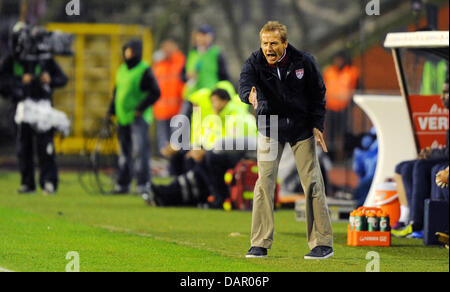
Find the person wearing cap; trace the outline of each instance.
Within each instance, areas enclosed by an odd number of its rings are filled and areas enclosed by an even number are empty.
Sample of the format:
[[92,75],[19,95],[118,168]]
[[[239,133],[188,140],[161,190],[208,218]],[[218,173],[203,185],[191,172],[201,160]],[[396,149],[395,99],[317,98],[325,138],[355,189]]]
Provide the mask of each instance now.
[[[153,112],[151,107],[159,98],[161,94],[158,84],[149,65],[142,58],[142,42],[138,40],[132,40],[123,47],[123,54],[124,62],[118,70],[116,80],[116,85],[107,116],[108,121],[113,116],[117,116],[118,128],[118,137],[121,150],[119,160],[117,182],[112,194],[125,194],[129,193],[134,171],[133,167],[136,171],[138,192],[142,194],[150,192],[150,157],[149,126],[153,120]],[[136,161],[133,161],[133,153],[136,153]]]
[[187,90],[186,95],[188,98],[190,94],[200,89],[207,88],[212,90],[219,81],[225,80],[229,80],[229,75],[225,59],[219,47],[214,44],[215,32],[213,28],[209,25],[203,23],[196,31],[193,36],[194,44],[194,48],[190,51],[188,55],[184,72],[184,76],[187,83]]
[[289,143],[292,149],[306,198],[307,236],[310,251],[304,259],[326,259],[333,256],[333,233],[325,193],[325,186],[319,163],[316,140],[327,153],[327,149],[323,135],[326,106],[325,94],[326,88],[315,59],[310,54],[298,50],[288,43],[287,27],[275,21],[269,21],[260,32],[261,48],[253,53],[243,66],[239,83],[239,96],[244,103],[252,104],[258,116],[258,148],[257,153],[259,178],[256,184],[254,194],[251,239],[251,248],[247,254],[246,258],[267,258],[267,249],[271,249],[274,237],[274,197],[279,166],[285,144]]
[[[230,79],[225,59],[219,47],[214,44],[215,36],[215,31],[210,25],[204,24],[199,26],[193,34],[193,40],[194,46],[189,52],[186,60],[186,64],[181,75],[183,80],[186,84],[183,91],[184,101],[180,110],[179,115],[184,116],[190,120],[193,112],[194,103],[192,99],[193,94],[201,90],[213,90],[219,81],[226,81]],[[165,156],[171,152],[170,145],[160,151]],[[188,131],[185,128],[181,131]],[[187,125],[182,126],[187,127]]]

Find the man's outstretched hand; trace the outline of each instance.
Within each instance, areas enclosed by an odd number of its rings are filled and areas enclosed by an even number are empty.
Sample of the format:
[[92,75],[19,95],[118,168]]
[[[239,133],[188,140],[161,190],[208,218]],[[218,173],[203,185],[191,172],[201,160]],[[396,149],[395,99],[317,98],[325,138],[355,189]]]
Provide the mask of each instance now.
[[258,106],[257,95],[256,87],[253,87],[249,96],[249,101],[253,106],[254,110],[256,110]]
[[321,131],[316,128],[314,128],[314,135],[317,142],[322,148],[325,153],[328,153],[328,151],[323,134]]

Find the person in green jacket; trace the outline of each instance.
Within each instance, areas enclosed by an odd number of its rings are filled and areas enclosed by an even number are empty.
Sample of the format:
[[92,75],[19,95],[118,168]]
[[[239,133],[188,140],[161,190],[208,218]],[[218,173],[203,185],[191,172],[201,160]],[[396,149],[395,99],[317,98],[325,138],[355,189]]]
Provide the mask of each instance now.
[[[216,89],[223,89],[227,91],[235,108],[239,108],[243,112],[248,114],[249,106],[242,103],[232,83],[228,81],[219,81],[213,89],[203,88],[191,94],[188,101],[193,105],[193,112],[190,118],[190,125],[184,125],[182,126],[190,126],[190,149],[202,147],[207,148],[202,142],[206,130],[202,126],[202,122],[205,118],[216,114],[213,108],[211,100],[211,93]],[[178,151],[174,150],[173,145],[169,144],[167,148],[162,151],[163,156],[169,159],[173,156],[177,154]]]
[[[152,106],[159,98],[161,94],[158,84],[149,65],[142,58],[142,42],[138,40],[132,40],[124,46],[123,51],[125,61],[118,70],[116,78],[116,87],[114,91],[114,96],[108,112],[108,119],[113,116],[117,116],[118,128],[118,135],[121,151],[119,159],[118,176],[115,188],[112,194],[125,194],[129,193],[134,171],[136,173],[137,179],[137,190],[141,195],[150,192],[150,157],[149,126],[153,120],[153,115]],[[133,162],[133,152],[136,156],[136,160]]]
[[193,111],[193,105],[190,99],[191,95],[196,92],[203,89],[209,90],[213,90],[218,82],[230,79],[225,59],[219,47],[214,44],[215,32],[211,25],[203,24],[195,31],[193,36],[194,46],[189,52],[186,60],[186,64],[181,75],[183,80],[186,84],[183,92],[183,96],[185,100],[180,111],[180,115],[190,118]]
[[214,44],[215,32],[213,28],[206,24],[202,24],[197,30],[194,35],[195,48],[191,49],[188,55],[184,71],[185,79],[187,82],[187,86],[186,97],[199,89],[206,88],[213,90],[217,83],[224,80],[229,80],[229,76],[224,56],[218,46]]

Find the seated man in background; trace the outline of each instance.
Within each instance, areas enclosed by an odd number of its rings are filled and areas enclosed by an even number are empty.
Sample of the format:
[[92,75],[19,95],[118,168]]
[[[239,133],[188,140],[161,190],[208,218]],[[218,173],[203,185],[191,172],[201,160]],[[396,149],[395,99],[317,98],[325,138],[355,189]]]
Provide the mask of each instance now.
[[206,116],[202,123],[199,137],[195,128],[192,134],[198,136],[202,143],[202,147],[185,153],[184,173],[179,174],[171,184],[166,186],[158,185],[152,185],[153,194],[144,198],[150,205],[165,206],[195,205],[200,206],[207,206],[213,208],[221,208],[224,202],[229,196],[229,191],[224,179],[226,171],[236,166],[239,161],[247,155],[249,149],[256,149],[256,130],[254,118],[240,103],[234,102],[227,91],[219,88],[211,92],[210,99],[215,115]]
[[[407,222],[408,226],[396,226],[392,231],[393,236],[404,237],[409,236],[417,238],[423,238],[424,201],[431,196],[432,184],[430,178],[432,171],[435,166],[445,164],[448,166],[449,160],[449,134],[447,131],[447,143],[445,149],[435,149],[427,148],[421,151],[417,160],[403,162],[396,167],[397,179],[400,175],[402,180],[398,183],[404,186],[405,194],[407,198],[407,203],[409,208],[409,218],[405,218],[408,211],[403,205],[400,221]],[[448,109],[449,107],[449,87],[448,76],[444,85],[442,97],[441,97],[443,105]],[[400,190],[403,188],[400,185]]]
[[[181,150],[176,150],[174,146],[170,144],[160,152],[162,155],[169,160],[169,173],[173,176],[177,176],[182,174],[192,167],[191,160],[185,160],[188,151],[184,150],[193,147],[201,147],[205,146],[203,141],[206,136],[205,131],[209,129],[208,127],[202,127],[202,123],[207,117],[216,115],[210,98],[213,90],[207,88],[203,88],[191,94],[188,99],[189,103],[194,106],[195,110],[189,118],[190,124],[181,126],[177,131],[187,128],[190,128],[190,144],[186,145],[183,145]],[[246,105],[242,105],[233,85],[228,81],[219,81],[216,85],[214,89],[221,89],[226,90],[235,106],[239,105],[242,111],[248,114],[249,107]],[[215,144],[210,142],[206,147],[211,148]],[[180,115],[184,115],[181,112]]]

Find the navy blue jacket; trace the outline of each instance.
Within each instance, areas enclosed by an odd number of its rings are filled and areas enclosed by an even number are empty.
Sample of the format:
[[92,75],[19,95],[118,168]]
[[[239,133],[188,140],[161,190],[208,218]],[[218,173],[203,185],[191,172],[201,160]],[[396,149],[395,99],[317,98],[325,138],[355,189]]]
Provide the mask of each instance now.
[[253,86],[257,88],[258,107],[256,111],[258,116],[265,115],[267,123],[258,123],[258,129],[261,134],[268,136],[270,127],[268,115],[278,115],[278,140],[283,143],[287,142],[294,144],[299,141],[312,137],[314,127],[323,132],[326,109],[326,89],[322,75],[313,56],[305,52],[299,51],[289,44],[284,59],[276,66],[269,66],[261,49],[253,53],[245,63],[242,70],[239,83],[239,96],[243,102],[249,104],[249,95]]

